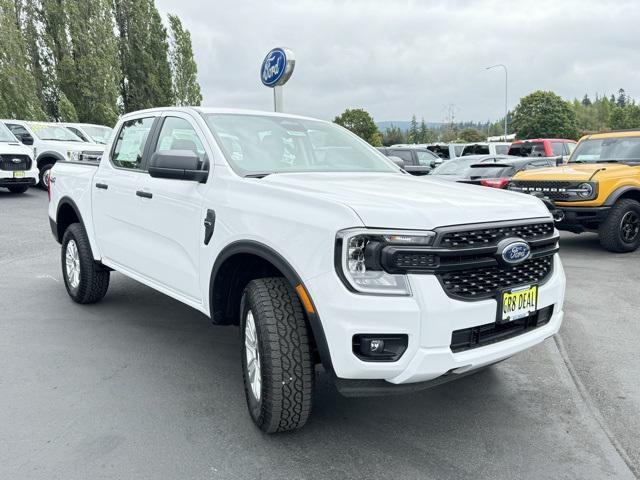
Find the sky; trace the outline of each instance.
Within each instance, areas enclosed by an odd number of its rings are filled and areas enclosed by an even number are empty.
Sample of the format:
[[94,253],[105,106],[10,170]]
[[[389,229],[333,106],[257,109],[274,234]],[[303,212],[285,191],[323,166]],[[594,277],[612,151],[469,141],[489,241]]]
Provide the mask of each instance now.
[[551,90],[568,99],[599,93],[614,94],[622,87],[634,98],[640,99],[640,1],[554,0],[531,1],[459,0],[455,1],[353,0],[155,0],[160,12],[178,14],[191,34],[205,106],[272,110],[273,92],[260,84],[259,71],[263,58],[272,47],[285,46],[296,52],[296,69],[284,89],[284,111],[330,120],[347,108],[365,108],[377,121],[409,120],[413,114],[430,122],[447,121],[453,112],[456,121],[500,119],[504,112],[505,77],[503,69],[486,70],[486,66],[501,63],[508,67],[508,107],[513,109],[521,97],[535,90]]

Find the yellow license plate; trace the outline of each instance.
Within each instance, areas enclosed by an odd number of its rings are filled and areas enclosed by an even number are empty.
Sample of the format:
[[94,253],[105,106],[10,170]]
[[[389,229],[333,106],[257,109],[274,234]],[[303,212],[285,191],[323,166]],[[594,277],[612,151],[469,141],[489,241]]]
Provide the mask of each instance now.
[[25,176],[25,172],[23,171],[14,171],[13,173],[13,177],[16,178],[24,178]]
[[527,316],[537,310],[538,292],[538,285],[533,285],[510,290],[502,293],[502,297],[501,314],[498,318],[503,322],[510,322]]

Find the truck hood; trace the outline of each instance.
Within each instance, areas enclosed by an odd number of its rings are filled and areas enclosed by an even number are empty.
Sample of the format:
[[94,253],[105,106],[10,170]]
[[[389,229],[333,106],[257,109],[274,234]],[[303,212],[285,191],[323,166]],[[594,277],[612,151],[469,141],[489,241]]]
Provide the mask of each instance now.
[[25,146],[20,143],[10,143],[0,142],[0,155],[27,155],[31,158],[33,153],[30,148]]
[[589,180],[597,173],[594,180],[603,175],[612,176],[629,175],[629,169],[636,168],[623,164],[602,163],[586,164],[580,164],[576,163],[557,167],[543,168],[524,171],[520,172],[514,176],[513,180],[541,181],[558,180],[581,181],[585,181]]
[[426,177],[415,177],[403,174],[353,173],[282,173],[269,175],[261,180],[266,185],[292,190],[299,195],[315,196],[341,203],[353,209],[367,227],[411,229],[428,229],[440,226],[524,219],[550,216],[549,212],[540,200],[532,196],[490,188],[462,184]]

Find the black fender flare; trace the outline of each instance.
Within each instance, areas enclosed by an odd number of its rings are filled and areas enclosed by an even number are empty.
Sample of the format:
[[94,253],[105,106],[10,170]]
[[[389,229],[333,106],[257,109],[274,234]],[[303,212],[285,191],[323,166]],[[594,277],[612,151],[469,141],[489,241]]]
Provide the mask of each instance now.
[[64,157],[58,152],[54,151],[45,151],[40,153],[39,153],[37,158],[36,161],[36,166],[37,164],[39,169],[40,169],[39,165],[42,159],[46,157],[51,157],[56,159],[56,163],[58,161],[64,161]]
[[[214,301],[213,294],[215,287],[214,282],[219,270],[226,260],[237,254],[251,254],[259,257],[269,262],[281,272],[294,289],[299,285],[305,286],[300,277],[288,261],[280,254],[272,248],[259,242],[250,240],[242,240],[233,242],[225,247],[218,255],[212,268],[209,286],[209,305],[210,311],[213,307]],[[310,300],[313,307],[314,313],[309,313],[303,308],[308,319],[310,325],[321,362],[326,371],[335,376],[332,364],[330,353],[322,324],[316,307],[309,293]]]
[[612,193],[607,198],[602,206],[613,206],[618,200],[621,197],[629,192],[635,192],[640,198],[640,188],[633,186],[626,186],[616,190]]
[[62,242],[62,236],[63,232],[60,232],[58,228],[59,222],[60,211],[63,207],[68,206],[73,210],[82,226],[86,228],[81,214],[79,209],[73,199],[67,196],[61,198],[58,204],[56,211],[56,219],[50,219],[51,223],[52,232],[56,240],[60,243]]

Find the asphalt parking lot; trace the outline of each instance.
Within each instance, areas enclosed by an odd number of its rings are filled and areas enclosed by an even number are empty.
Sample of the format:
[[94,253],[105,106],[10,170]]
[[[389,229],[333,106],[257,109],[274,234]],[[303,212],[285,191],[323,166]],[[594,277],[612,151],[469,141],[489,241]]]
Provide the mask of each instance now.
[[306,478],[565,479],[636,479],[640,471],[640,252],[620,256],[602,251],[595,235],[562,234],[562,255],[568,279],[565,322],[559,336],[490,369],[449,384],[406,396],[360,399],[343,399],[320,374],[312,419],[302,431],[268,437],[257,430],[246,411],[239,359],[239,341],[236,327],[215,327],[200,313],[118,274],[113,274],[110,291],[101,303],[91,306],[75,305],[67,296],[61,279],[59,245],[52,239],[46,214],[47,193],[33,189],[24,195],[0,194],[0,479],[101,479]]

